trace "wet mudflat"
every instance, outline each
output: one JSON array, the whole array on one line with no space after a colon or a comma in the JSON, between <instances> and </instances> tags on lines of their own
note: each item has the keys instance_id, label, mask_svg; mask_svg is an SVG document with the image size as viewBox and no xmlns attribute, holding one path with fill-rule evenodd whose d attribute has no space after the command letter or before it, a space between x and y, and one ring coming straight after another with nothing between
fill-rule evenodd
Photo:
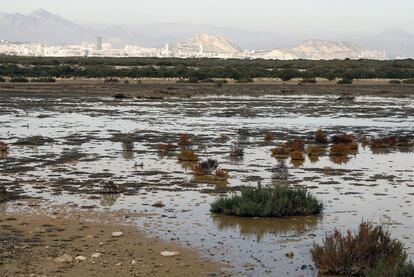
<instances>
[{"instance_id":1,"label":"wet mudflat","mask_svg":"<svg viewBox=\"0 0 414 277\"><path fill-rule=\"evenodd\" d=\"M410 255L414 254L413 220L414 180L413 147L395 147L383 149L372 149L361 142L364 136L414 135L414 102L412 97L380 97L370 96L342 97L338 95L309 95L213 96L171 97L163 99L132 98L117 100L109 96L81 96L43 97L38 94L31 96L15 94L11 97L4 94L0 96L0 140L9 144L9 151L0 158L0 182L6 186L8 195L24 197L41 197L49 201L42 204L45 208L51 203L72 205L84 209L139 212L149 214L132 219L137 226L151 235L178 242L183 245L199 249L205 257L229 264L231 273L236 276L272 276L276 274L294 276L313 276L315 272L309 251L313 243L321 240L325 233L337 228L344 230L357 227L362 219L389 223L392 235L404 242ZM326 208L322 216L276 219L249 219L211 215L208 205L220 194L236 191L242 186L256 186L259 182L264 185L281 184L307 187L324 202ZM295 161L288 159L276 159L271 156L271 148L290 140L299 139L311 143L315 131L322 127L330 136L340 132L349 132L360 138L359 150L346 158L331 157L327 152L318 158ZM159 144L176 144L183 133L189 134L189 146L202 159L218 159L219 167L229 172L229 179L225 181L206 176L194 175L190 163L177 161L178 146L168 153L159 152ZM233 147L243 148L244 157L231 157L230 152ZM4 209L19 210L14 201L3 203ZM273 139L265 141L264 134L271 131Z\"/></svg>"}]
</instances>

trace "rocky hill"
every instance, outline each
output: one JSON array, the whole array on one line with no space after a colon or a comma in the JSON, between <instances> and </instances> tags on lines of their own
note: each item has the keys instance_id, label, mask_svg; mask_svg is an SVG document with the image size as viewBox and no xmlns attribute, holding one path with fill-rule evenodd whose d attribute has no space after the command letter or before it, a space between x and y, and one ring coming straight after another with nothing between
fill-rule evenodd
<instances>
[{"instance_id":1,"label":"rocky hill","mask_svg":"<svg viewBox=\"0 0 414 277\"><path fill-rule=\"evenodd\" d=\"M222 37L217 35L205 34L199 34L194 37L187 40L179 43L174 46L174 51L177 52L193 53L196 55L202 52L204 54L216 54L231 55L235 55L239 54L242 50L237 46L231 42Z\"/></svg>"},{"instance_id":2,"label":"rocky hill","mask_svg":"<svg viewBox=\"0 0 414 277\"><path fill-rule=\"evenodd\" d=\"M306 40L295 47L291 49L276 49L264 55L264 58L271 59L307 59L320 60L343 59L347 58L356 59L360 58L379 59L383 58L383 53L380 51L376 51L364 49L356 44L348 42L336 42L320 40Z\"/></svg>"}]
</instances>

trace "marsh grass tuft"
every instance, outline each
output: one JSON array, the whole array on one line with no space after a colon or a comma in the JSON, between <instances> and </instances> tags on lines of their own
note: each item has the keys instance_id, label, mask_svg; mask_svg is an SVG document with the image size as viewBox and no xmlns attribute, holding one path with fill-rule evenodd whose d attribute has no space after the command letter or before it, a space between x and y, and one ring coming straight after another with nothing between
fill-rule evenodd
<instances>
[{"instance_id":1,"label":"marsh grass tuft","mask_svg":"<svg viewBox=\"0 0 414 277\"><path fill-rule=\"evenodd\" d=\"M326 236L321 245L315 244L311 252L313 260L322 274L349 275L366 275L372 270L382 270L374 268L379 264L384 263L397 267L405 265L407 255L401 242L390 237L390 233L380 225L376 226L369 222L362 222L356 232L348 231L344 236L337 230Z\"/></svg>"},{"instance_id":2,"label":"marsh grass tuft","mask_svg":"<svg viewBox=\"0 0 414 277\"><path fill-rule=\"evenodd\" d=\"M315 136L315 142L320 144L324 144L328 143L328 139L326 133L323 129L320 129L316 131Z\"/></svg>"},{"instance_id":3,"label":"marsh grass tuft","mask_svg":"<svg viewBox=\"0 0 414 277\"><path fill-rule=\"evenodd\" d=\"M195 154L193 150L182 150L177 156L178 160L181 161L195 162L198 161L198 157L197 154Z\"/></svg>"},{"instance_id":4,"label":"marsh grass tuft","mask_svg":"<svg viewBox=\"0 0 414 277\"><path fill-rule=\"evenodd\" d=\"M270 187L263 187L259 184L258 188L243 188L240 195L234 195L227 197L221 197L215 200L211 205L211 212L245 217L275 217L298 216L304 216L321 213L323 209L323 204L319 201L305 189L299 188L291 188L278 186Z\"/></svg>"},{"instance_id":5,"label":"marsh grass tuft","mask_svg":"<svg viewBox=\"0 0 414 277\"><path fill-rule=\"evenodd\" d=\"M0 152L8 152L8 145L5 143L0 141Z\"/></svg>"},{"instance_id":6,"label":"marsh grass tuft","mask_svg":"<svg viewBox=\"0 0 414 277\"><path fill-rule=\"evenodd\" d=\"M365 275L368 277L410 277L414 276L414 264L411 262L409 263L393 265L388 263L382 262L380 263L379 263Z\"/></svg>"}]
</instances>

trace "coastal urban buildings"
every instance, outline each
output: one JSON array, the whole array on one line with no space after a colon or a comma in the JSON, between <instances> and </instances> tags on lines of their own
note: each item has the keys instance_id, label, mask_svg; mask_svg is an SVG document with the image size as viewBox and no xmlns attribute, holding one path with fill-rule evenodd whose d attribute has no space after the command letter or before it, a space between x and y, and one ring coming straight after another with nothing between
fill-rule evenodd
<instances>
[{"instance_id":1,"label":"coastal urban buildings","mask_svg":"<svg viewBox=\"0 0 414 277\"><path fill-rule=\"evenodd\" d=\"M161 47L155 47L151 48L134 45L129 45L119 48L113 48L110 43L105 43L103 37L97 37L96 44L88 43L84 43L80 45L49 45L37 43L21 43L4 41L0 41L0 54L26 56L48 56L65 57L74 56L97 57L160 57L197 58L248 59L255 59L259 58L288 60L297 59L325 60L350 58L351 59L375 59L382 60L386 59L386 55L385 51L372 50L365 49L353 43L345 42L337 42L318 40L308 40L301 43L295 47L290 49L275 49L271 51L266 51L244 50L221 36L208 34L200 34L174 45L167 44Z\"/></svg>"}]
</instances>

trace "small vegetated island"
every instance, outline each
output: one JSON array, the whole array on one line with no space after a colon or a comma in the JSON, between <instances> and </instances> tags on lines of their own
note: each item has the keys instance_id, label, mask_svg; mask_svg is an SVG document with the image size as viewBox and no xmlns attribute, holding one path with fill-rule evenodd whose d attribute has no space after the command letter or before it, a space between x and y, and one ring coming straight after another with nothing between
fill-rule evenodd
<instances>
[{"instance_id":1,"label":"small vegetated island","mask_svg":"<svg viewBox=\"0 0 414 277\"><path fill-rule=\"evenodd\" d=\"M280 186L264 187L259 184L257 188L243 188L240 195L235 194L227 197L220 197L211 204L211 212L229 215L248 217L276 217L299 216L307 216L321 213L324 207L322 203L314 196L304 188L292 188Z\"/></svg>"}]
</instances>

